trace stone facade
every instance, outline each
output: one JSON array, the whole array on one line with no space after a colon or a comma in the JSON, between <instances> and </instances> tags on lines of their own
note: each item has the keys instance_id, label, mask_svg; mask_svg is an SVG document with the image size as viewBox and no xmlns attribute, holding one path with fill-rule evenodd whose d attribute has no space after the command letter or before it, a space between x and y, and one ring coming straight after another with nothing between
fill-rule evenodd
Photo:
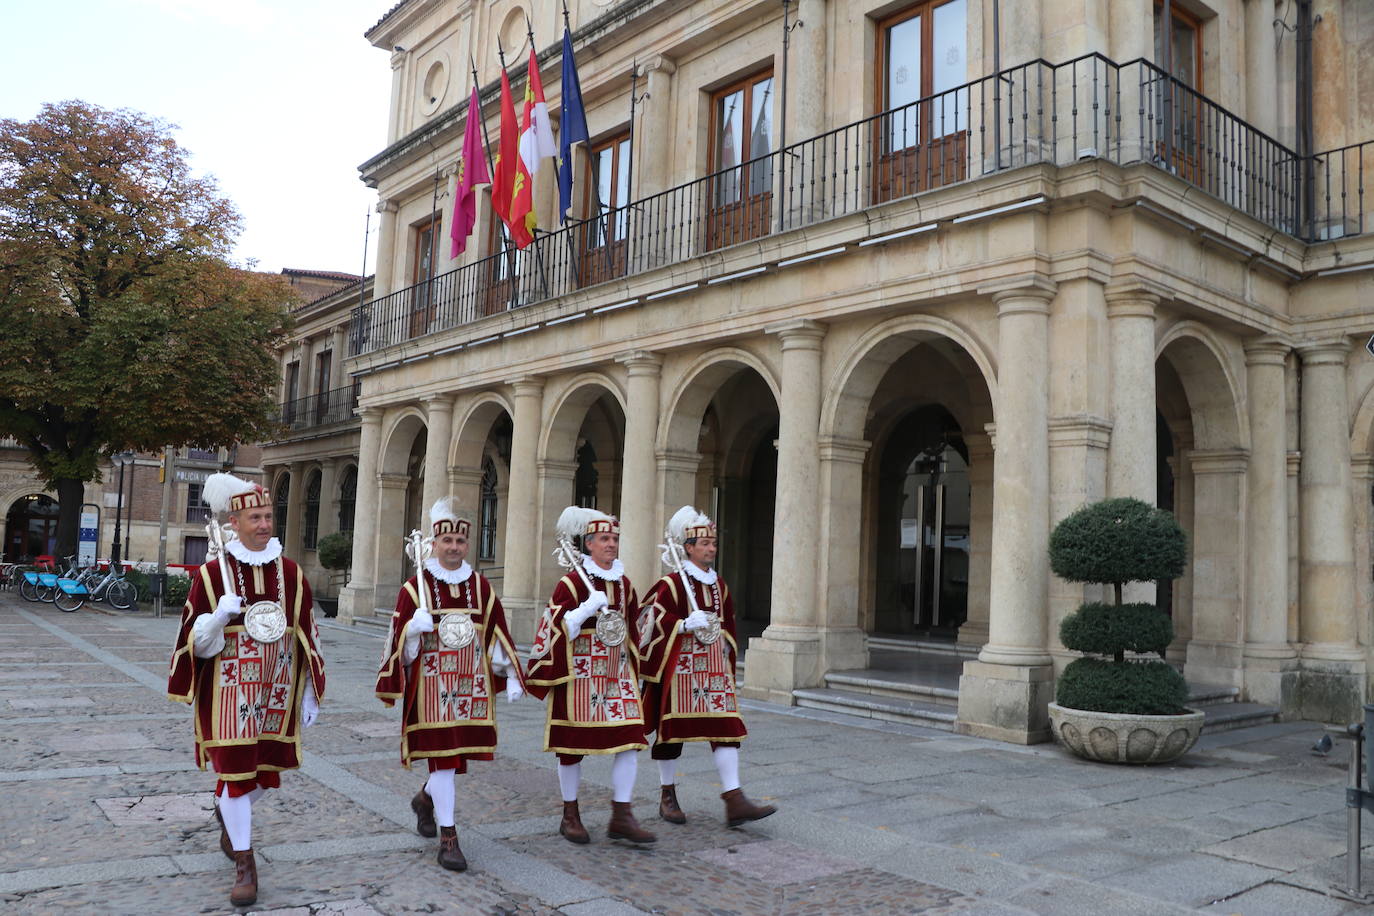
<instances>
[{"instance_id":1,"label":"stone facade","mask_svg":"<svg viewBox=\"0 0 1374 916\"><path fill-rule=\"evenodd\" d=\"M1170 655L1194 682L1229 685L1288 714L1340 722L1356 717L1371 672L1370 497L1374 474L1374 363L1358 348L1374 329L1374 241L1364 234L1362 197L1328 192L1372 160L1366 147L1317 158L1308 172L1270 165L1296 144L1293 34L1275 34L1270 0L1175 3L1184 33L1169 79L1150 65L1151 2L1002 4L1001 79L994 79L991 2L580 0L568 4L594 150L629 128L631 66L637 67L632 176L608 203L640 202L550 237L519 256L495 255L487 200L466 253L416 272L436 214L446 224L474 58L491 136L496 138L497 35L520 96L531 14L551 112L559 102L559 5L549 0L444 4L415 0L398 4L367 36L393 56L389 146L360 168L382 213L376 294L361 314L347 371L361 382L355 558L340 613L358 617L389 607L405 573L400 540L421 507L445 492L494 517L505 603L518 639L527 640L559 570L548 553L556 513L574 500L621 514L626 570L642 586L658 576L656 545L669 513L692 501L721 522L722 567L740 601L751 694L786 703L829 670L865 666L872 633L946 638L980 647L960 681L959 729L1015 742L1046 740L1055 672L1073 657L1057 641L1058 622L1092 591L1050 576L1045 550L1053 523L1088 500L1128 494L1172 508L1192 538L1188 573L1158 593L1178 631ZM1344 87L1313 99L1319 152L1369 139L1374 82L1353 63L1374 38L1374 18L1357 3L1318 0L1317 71ZM927 70L887 55L929 17L938 83L910 95L928 100L880 117L901 82ZM752 166L726 156L735 86L751 107L751 157L795 145ZM552 167L535 176L540 226L559 229ZM587 196L588 152L575 151L576 216L598 216Z\"/></svg>"}]
</instances>

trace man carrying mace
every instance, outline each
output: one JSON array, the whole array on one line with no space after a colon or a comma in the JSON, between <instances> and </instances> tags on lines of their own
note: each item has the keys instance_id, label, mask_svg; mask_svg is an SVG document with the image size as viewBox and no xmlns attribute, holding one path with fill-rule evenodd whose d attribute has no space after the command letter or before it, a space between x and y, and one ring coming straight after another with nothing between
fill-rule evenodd
<instances>
[{"instance_id":1,"label":"man carrying mace","mask_svg":"<svg viewBox=\"0 0 1374 916\"><path fill-rule=\"evenodd\" d=\"M685 742L709 741L721 784L727 824L732 827L772 815L777 808L753 803L742 792L739 776L739 744L747 733L738 708L735 674L738 646L735 610L729 589L714 567L718 548L716 524L689 505L673 515L666 531L663 560L673 571L654 584L645 597L639 623L641 670L646 682L644 692L646 731L658 732L650 754L658 762L661 786L660 817L674 824L687 823L676 796L676 766Z\"/></svg>"},{"instance_id":2,"label":"man carrying mace","mask_svg":"<svg viewBox=\"0 0 1374 916\"><path fill-rule=\"evenodd\" d=\"M387 706L402 701L401 758L407 769L424 760L430 772L427 781L411 801L417 832L426 837L440 836L437 863L448 870L463 871L468 867L458 841L455 817L455 774L466 773L468 760L492 760L497 741L493 697L504 689L511 703L524 694L515 649L502 608L489 581L466 563L472 524L455 512L448 497L431 507L432 539L413 531L406 550L421 569L401 587L376 683L376 694Z\"/></svg>"},{"instance_id":3,"label":"man carrying mace","mask_svg":"<svg viewBox=\"0 0 1374 916\"><path fill-rule=\"evenodd\" d=\"M311 589L295 562L282 556L282 546L273 535L273 507L263 487L225 473L209 476L202 492L214 515L207 526L213 556L193 574L171 663L168 686L169 698L194 705L196 761L203 770L210 764L218 775L216 795L221 851L235 862L235 881L229 898L235 907L256 902L258 881L251 840L252 808L267 789L280 787L280 771L300 767L300 730L315 723L325 685L324 661L320 653ZM216 520L221 512L228 514L227 531Z\"/></svg>"},{"instance_id":4,"label":"man carrying mace","mask_svg":"<svg viewBox=\"0 0 1374 916\"><path fill-rule=\"evenodd\" d=\"M585 844L591 840L579 813L580 762L585 755L612 755L612 814L607 830L608 837L647 845L657 838L639 825L633 814L631 802L637 769L637 752L646 747L639 686L638 656L631 628L638 615L637 597L618 557L619 521L593 509L568 507L557 522L559 561L570 571L556 585L536 633L526 679L531 694L547 701L546 750L558 754L558 775L564 806L559 832L572 843ZM574 549L573 538L581 535L586 555Z\"/></svg>"}]
</instances>

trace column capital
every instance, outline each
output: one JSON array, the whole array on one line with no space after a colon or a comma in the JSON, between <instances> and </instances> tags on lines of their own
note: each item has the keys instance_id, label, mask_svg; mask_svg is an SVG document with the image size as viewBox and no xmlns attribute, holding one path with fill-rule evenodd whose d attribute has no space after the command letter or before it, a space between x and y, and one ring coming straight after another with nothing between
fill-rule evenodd
<instances>
[{"instance_id":1,"label":"column capital","mask_svg":"<svg viewBox=\"0 0 1374 916\"><path fill-rule=\"evenodd\" d=\"M1293 348L1298 352L1304 367L1322 365L1335 365L1344 367L1351 348L1350 341L1342 336L1300 342Z\"/></svg>"},{"instance_id":2,"label":"column capital","mask_svg":"<svg viewBox=\"0 0 1374 916\"><path fill-rule=\"evenodd\" d=\"M436 412L444 412L451 413L454 405L454 399L452 395L448 394L438 394L422 397L420 402L424 405L427 416Z\"/></svg>"},{"instance_id":3,"label":"column capital","mask_svg":"<svg viewBox=\"0 0 1374 916\"><path fill-rule=\"evenodd\" d=\"M658 467L663 470L690 473L695 473L699 467L703 457L701 453L694 451L660 449L655 452L655 458Z\"/></svg>"},{"instance_id":4,"label":"column capital","mask_svg":"<svg viewBox=\"0 0 1374 916\"><path fill-rule=\"evenodd\" d=\"M1047 421L1050 448L1071 447L1086 447L1102 449L1109 448L1113 426L1112 422L1100 417L1082 414L1065 416L1052 417Z\"/></svg>"},{"instance_id":5,"label":"column capital","mask_svg":"<svg viewBox=\"0 0 1374 916\"><path fill-rule=\"evenodd\" d=\"M1289 450L1286 456L1286 465L1287 475L1291 477L1296 477L1300 474L1302 454L1300 450Z\"/></svg>"},{"instance_id":6,"label":"column capital","mask_svg":"<svg viewBox=\"0 0 1374 916\"><path fill-rule=\"evenodd\" d=\"M1051 303L1057 291L1057 284L1047 277L1037 273L1014 276L980 285L975 291L980 295L990 297L998 309L999 316L1021 312L1028 312L1048 314Z\"/></svg>"},{"instance_id":7,"label":"column capital","mask_svg":"<svg viewBox=\"0 0 1374 916\"><path fill-rule=\"evenodd\" d=\"M1353 454L1351 460L1352 477L1357 480L1364 481L1374 480L1374 456L1366 453Z\"/></svg>"},{"instance_id":8,"label":"column capital","mask_svg":"<svg viewBox=\"0 0 1374 916\"><path fill-rule=\"evenodd\" d=\"M796 319L769 325L764 328L765 333L777 335L782 341L783 349L810 349L819 350L821 342L828 329L825 324L805 319Z\"/></svg>"},{"instance_id":9,"label":"column capital","mask_svg":"<svg viewBox=\"0 0 1374 916\"><path fill-rule=\"evenodd\" d=\"M355 408L355 412L363 425L380 425L384 412L383 408L375 407L362 407Z\"/></svg>"},{"instance_id":10,"label":"column capital","mask_svg":"<svg viewBox=\"0 0 1374 916\"><path fill-rule=\"evenodd\" d=\"M407 474L401 474L379 473L377 476L378 482L382 489L393 490L404 490L410 483L412 478Z\"/></svg>"},{"instance_id":11,"label":"column capital","mask_svg":"<svg viewBox=\"0 0 1374 916\"><path fill-rule=\"evenodd\" d=\"M663 360L661 355L650 351L637 350L628 352L616 357L616 361L626 367L630 376L655 376L659 375Z\"/></svg>"},{"instance_id":12,"label":"column capital","mask_svg":"<svg viewBox=\"0 0 1374 916\"><path fill-rule=\"evenodd\" d=\"M1170 292L1166 287L1151 280L1134 276L1115 278L1106 284L1104 290L1109 318L1122 317L1153 317L1156 309L1161 301L1170 298Z\"/></svg>"},{"instance_id":13,"label":"column capital","mask_svg":"<svg viewBox=\"0 0 1374 916\"><path fill-rule=\"evenodd\" d=\"M514 397L537 397L541 395L545 384L544 378L538 376L521 376L505 382L512 387Z\"/></svg>"},{"instance_id":14,"label":"column capital","mask_svg":"<svg viewBox=\"0 0 1374 916\"><path fill-rule=\"evenodd\" d=\"M1243 344L1246 365L1266 365L1283 366L1289 353L1294 349L1290 340L1277 335L1264 335L1246 340Z\"/></svg>"},{"instance_id":15,"label":"column capital","mask_svg":"<svg viewBox=\"0 0 1374 916\"><path fill-rule=\"evenodd\" d=\"M542 459L536 462L537 469L540 477L554 479L564 479L571 480L575 478L578 465L576 461L563 461L551 459Z\"/></svg>"},{"instance_id":16,"label":"column capital","mask_svg":"<svg viewBox=\"0 0 1374 916\"><path fill-rule=\"evenodd\" d=\"M674 60L666 55L658 54L649 59L645 64L641 65L642 70L646 76L650 73L657 71L661 72L665 75L670 76L676 72L677 66Z\"/></svg>"},{"instance_id":17,"label":"column capital","mask_svg":"<svg viewBox=\"0 0 1374 916\"><path fill-rule=\"evenodd\" d=\"M870 441L858 439L851 439L840 437L823 437L818 440L819 450L819 457L822 462L839 462L857 464L863 464L872 445Z\"/></svg>"},{"instance_id":18,"label":"column capital","mask_svg":"<svg viewBox=\"0 0 1374 916\"><path fill-rule=\"evenodd\" d=\"M1249 462L1249 451L1244 449L1211 449L1201 450L1193 449L1186 454L1194 475L1211 475L1244 474Z\"/></svg>"},{"instance_id":19,"label":"column capital","mask_svg":"<svg viewBox=\"0 0 1374 916\"><path fill-rule=\"evenodd\" d=\"M376 211L383 214L396 213L399 209L399 205L395 199L388 198L386 199L379 199L375 207Z\"/></svg>"},{"instance_id":20,"label":"column capital","mask_svg":"<svg viewBox=\"0 0 1374 916\"><path fill-rule=\"evenodd\" d=\"M484 477L481 469L455 465L448 468L448 479L451 484L479 485Z\"/></svg>"}]
</instances>

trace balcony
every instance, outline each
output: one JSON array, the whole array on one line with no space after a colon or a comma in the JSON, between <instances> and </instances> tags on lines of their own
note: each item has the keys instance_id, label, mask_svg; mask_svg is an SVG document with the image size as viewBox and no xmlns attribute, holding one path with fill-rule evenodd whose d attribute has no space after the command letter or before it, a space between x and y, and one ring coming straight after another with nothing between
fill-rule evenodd
<instances>
[{"instance_id":1,"label":"balcony","mask_svg":"<svg viewBox=\"0 0 1374 916\"><path fill-rule=\"evenodd\" d=\"M1142 59L1120 65L1098 54L1059 64L1034 61L876 115L537 237L526 250L500 252L354 309L349 351L353 357L611 280L678 263L734 245L809 226L934 190L1033 164L1067 165L1094 158L1123 166L1144 163L1166 171L1269 227L1310 243L1365 233L1364 164L1374 165L1374 141L1303 157Z\"/></svg>"},{"instance_id":2,"label":"balcony","mask_svg":"<svg viewBox=\"0 0 1374 916\"><path fill-rule=\"evenodd\" d=\"M281 403L273 419L283 427L286 433L282 438L320 428L355 421L354 410L358 402L358 389L356 384Z\"/></svg>"}]
</instances>

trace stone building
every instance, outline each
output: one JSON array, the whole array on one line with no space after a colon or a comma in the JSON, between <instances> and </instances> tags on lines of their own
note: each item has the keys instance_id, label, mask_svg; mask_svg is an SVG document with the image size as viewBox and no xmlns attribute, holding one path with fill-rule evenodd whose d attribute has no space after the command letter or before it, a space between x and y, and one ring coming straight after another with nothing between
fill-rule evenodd
<instances>
[{"instance_id":1,"label":"stone building","mask_svg":"<svg viewBox=\"0 0 1374 916\"><path fill-rule=\"evenodd\" d=\"M748 692L787 704L837 670L864 668L878 647L911 645L961 660L955 728L1015 742L1044 740L1055 672L1072 657L1057 641L1058 621L1093 591L1052 578L1045 553L1052 524L1087 500L1130 494L1174 510L1192 538L1188 574L1159 591L1178 635L1170 654L1192 682L1226 687L1290 715L1346 722L1368 693L1371 612L1370 497L1374 473L1374 362L1359 347L1374 329L1374 243L1364 234L1374 83L1360 63L1374 46L1374 9L1355 0L1049 0L995 5L991 0L568 0L591 144L574 152L573 219L561 226L551 160L534 177L540 236L525 251L505 251L485 200L465 255L448 259L447 227L474 60L491 142L498 132L498 38L519 100L526 83L528 13L551 112L559 117L562 13L555 0L403 0L366 33L392 57L388 146L360 167L382 214L375 296L353 316L346 372L360 382L354 565L340 613L358 617L389 607L406 572L400 537L434 498L452 492L476 515L518 636L526 640L560 570L550 556L553 519L574 501L620 514L627 571L643 587L658 575L657 545L668 513L691 501L720 521L723 570L743 604Z\"/></svg>"}]
</instances>

